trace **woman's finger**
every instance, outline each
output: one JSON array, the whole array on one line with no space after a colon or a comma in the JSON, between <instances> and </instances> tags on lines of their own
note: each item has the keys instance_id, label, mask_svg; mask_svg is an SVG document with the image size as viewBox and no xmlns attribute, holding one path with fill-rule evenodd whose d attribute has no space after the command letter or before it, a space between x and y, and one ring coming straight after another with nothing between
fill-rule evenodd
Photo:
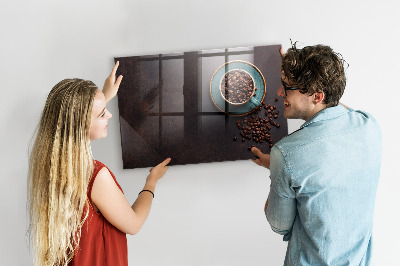
<instances>
[{"instance_id":1,"label":"woman's finger","mask_svg":"<svg viewBox=\"0 0 400 266\"><path fill-rule=\"evenodd\" d=\"M117 71L119 65L119 61L117 61L114 67L113 68L113 69L110 76L115 76L116 75L116 71Z\"/></svg>"},{"instance_id":2,"label":"woman's finger","mask_svg":"<svg viewBox=\"0 0 400 266\"><path fill-rule=\"evenodd\" d=\"M120 88L119 87L122 81L123 76L121 74L117 79L114 85L116 88Z\"/></svg>"},{"instance_id":3,"label":"woman's finger","mask_svg":"<svg viewBox=\"0 0 400 266\"><path fill-rule=\"evenodd\" d=\"M280 49L280 53L283 58L285 54L283 51L282 46Z\"/></svg>"},{"instance_id":4,"label":"woman's finger","mask_svg":"<svg viewBox=\"0 0 400 266\"><path fill-rule=\"evenodd\" d=\"M171 161L171 158L168 158L166 159L162 162L158 165L165 166Z\"/></svg>"}]
</instances>

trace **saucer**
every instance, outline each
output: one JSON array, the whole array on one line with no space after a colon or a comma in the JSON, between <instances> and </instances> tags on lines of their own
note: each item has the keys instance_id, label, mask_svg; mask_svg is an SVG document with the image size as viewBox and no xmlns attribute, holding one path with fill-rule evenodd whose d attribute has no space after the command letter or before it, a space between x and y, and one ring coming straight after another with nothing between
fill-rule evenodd
<instances>
[{"instance_id":1,"label":"saucer","mask_svg":"<svg viewBox=\"0 0 400 266\"><path fill-rule=\"evenodd\" d=\"M266 84L265 79L260 70L254 65L248 62L239 60L235 60L226 63L222 65L216 70L211 79L210 84L210 95L216 107L223 112L229 115L238 116L242 116L251 113L255 108L259 107L265 96L266 88ZM258 89L252 97L256 101L248 101L245 103L239 105L235 105L227 103L222 96L220 89L220 81L228 71L234 70L236 69L243 70L250 74L254 81L255 87ZM256 104L253 102L259 102L260 104Z\"/></svg>"}]
</instances>

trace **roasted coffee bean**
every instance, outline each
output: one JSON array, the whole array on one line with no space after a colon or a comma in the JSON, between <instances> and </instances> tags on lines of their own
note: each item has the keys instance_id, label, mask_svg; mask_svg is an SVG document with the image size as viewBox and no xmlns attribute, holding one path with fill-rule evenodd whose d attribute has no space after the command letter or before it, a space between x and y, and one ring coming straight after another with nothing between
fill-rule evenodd
<instances>
[{"instance_id":1,"label":"roasted coffee bean","mask_svg":"<svg viewBox=\"0 0 400 266\"><path fill-rule=\"evenodd\" d=\"M278 100L277 96L275 99L275 102L279 101Z\"/></svg>"},{"instance_id":2,"label":"roasted coffee bean","mask_svg":"<svg viewBox=\"0 0 400 266\"><path fill-rule=\"evenodd\" d=\"M252 140L257 143L262 143L266 142L272 144L271 136L270 131L272 126L278 127L280 126L277 122L272 119L278 119L278 111L275 111L277 106L273 105L265 105L265 102L263 102L264 108L267 110L262 114L266 117L261 117L260 115L256 115L261 109L262 111L262 106L255 108L255 112L250 116L243 117L243 122L239 120L237 123L241 130L240 134L242 137L242 141L248 140Z\"/></svg>"},{"instance_id":3,"label":"roasted coffee bean","mask_svg":"<svg viewBox=\"0 0 400 266\"><path fill-rule=\"evenodd\" d=\"M255 90L254 86L254 82L250 75L246 72L242 70L235 69L228 72L225 75L221 80L220 88L221 92L225 99L232 103L236 104L240 104L248 101L253 94Z\"/></svg>"}]
</instances>

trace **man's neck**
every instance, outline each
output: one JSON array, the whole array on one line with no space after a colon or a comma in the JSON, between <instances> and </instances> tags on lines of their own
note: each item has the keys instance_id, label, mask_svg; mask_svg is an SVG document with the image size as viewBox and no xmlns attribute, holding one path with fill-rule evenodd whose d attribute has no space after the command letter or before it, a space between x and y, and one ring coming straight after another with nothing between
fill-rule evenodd
<instances>
[{"instance_id":1,"label":"man's neck","mask_svg":"<svg viewBox=\"0 0 400 266\"><path fill-rule=\"evenodd\" d=\"M328 107L324 104L317 104L312 110L308 116L305 120L306 121L310 119L310 118L314 116L321 111L327 108Z\"/></svg>"}]
</instances>

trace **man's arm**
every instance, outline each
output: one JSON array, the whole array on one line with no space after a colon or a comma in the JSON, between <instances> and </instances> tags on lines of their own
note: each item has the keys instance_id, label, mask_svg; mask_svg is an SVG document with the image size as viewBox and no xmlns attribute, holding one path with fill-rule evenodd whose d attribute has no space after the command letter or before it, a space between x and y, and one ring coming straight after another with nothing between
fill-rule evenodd
<instances>
[{"instance_id":1,"label":"man's arm","mask_svg":"<svg viewBox=\"0 0 400 266\"><path fill-rule=\"evenodd\" d=\"M296 207L296 199L292 198L285 198L278 195L275 191L271 189L266 203L265 212L267 220L270 225L272 230L277 233L286 236L290 234L296 215L297 210ZM287 241L288 239L283 238Z\"/></svg>"},{"instance_id":2,"label":"man's arm","mask_svg":"<svg viewBox=\"0 0 400 266\"><path fill-rule=\"evenodd\" d=\"M259 165L270 169L271 179L271 186L269 195L265 205L264 212L271 227L274 232L287 236L291 231L297 210L296 207L296 201L294 192L290 187L290 182L287 180L289 176L285 168L284 159L281 153L277 148L273 148L270 155L262 153L260 149L252 146L251 151L259 158L251 160Z\"/></svg>"},{"instance_id":3,"label":"man's arm","mask_svg":"<svg viewBox=\"0 0 400 266\"><path fill-rule=\"evenodd\" d=\"M270 172L271 184L267 202L266 202L264 210L268 221L273 231L279 234L285 235L284 238L285 241L289 240L293 224L296 216L297 210L295 192L291 186L291 182L290 180L291 176L286 167L284 157L277 147L273 147L271 151L270 162Z\"/></svg>"}]
</instances>

